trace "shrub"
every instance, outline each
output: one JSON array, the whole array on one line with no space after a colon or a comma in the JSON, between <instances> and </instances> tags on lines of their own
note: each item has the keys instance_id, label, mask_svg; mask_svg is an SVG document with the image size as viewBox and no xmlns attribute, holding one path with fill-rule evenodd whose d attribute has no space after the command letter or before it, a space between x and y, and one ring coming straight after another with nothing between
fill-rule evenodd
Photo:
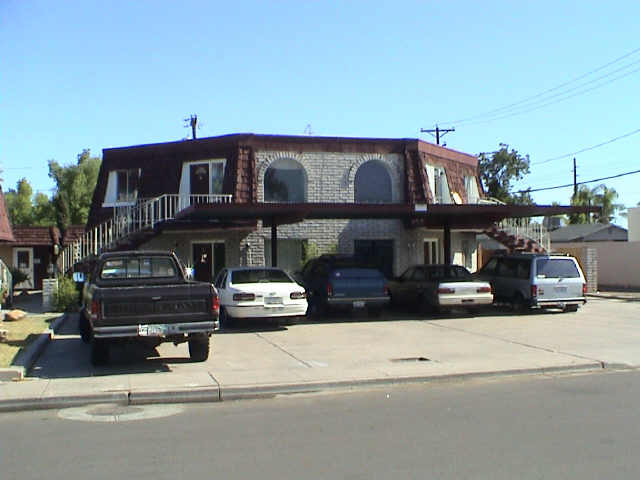
<instances>
[{"instance_id":1,"label":"shrub","mask_svg":"<svg viewBox=\"0 0 640 480\"><path fill-rule=\"evenodd\" d=\"M80 295L76 287L76 284L71 277L66 276L58 278L58 287L56 292L54 292L54 306L57 311L61 312L72 311L76 311L78 308Z\"/></svg>"},{"instance_id":2,"label":"shrub","mask_svg":"<svg viewBox=\"0 0 640 480\"><path fill-rule=\"evenodd\" d=\"M15 288L17 286L21 283L27 281L30 277L25 273L19 269L14 267L15 268L10 268L10 272L12 276L13 287Z\"/></svg>"}]
</instances>

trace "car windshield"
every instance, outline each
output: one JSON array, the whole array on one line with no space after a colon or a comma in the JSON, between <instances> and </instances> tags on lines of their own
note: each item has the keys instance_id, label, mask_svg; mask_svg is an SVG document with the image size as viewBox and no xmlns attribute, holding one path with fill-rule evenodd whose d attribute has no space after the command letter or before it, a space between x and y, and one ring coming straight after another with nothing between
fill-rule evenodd
<instances>
[{"instance_id":1,"label":"car windshield","mask_svg":"<svg viewBox=\"0 0 640 480\"><path fill-rule=\"evenodd\" d=\"M542 258L537 259L536 266L537 276L541 278L579 278L580 274L574 261L570 259L557 259Z\"/></svg>"},{"instance_id":2,"label":"car windshield","mask_svg":"<svg viewBox=\"0 0 640 480\"><path fill-rule=\"evenodd\" d=\"M114 258L106 260L103 265L100 274L100 279L120 279L125 278L129 279L142 278L161 278L174 277L176 273L173 259L164 257L134 257L132 258Z\"/></svg>"},{"instance_id":3,"label":"car windshield","mask_svg":"<svg viewBox=\"0 0 640 480\"><path fill-rule=\"evenodd\" d=\"M284 271L276 269L251 269L249 270L239 270L231 272L231 283L234 284L259 283L267 283L272 282L283 283L294 283L293 281Z\"/></svg>"}]
</instances>

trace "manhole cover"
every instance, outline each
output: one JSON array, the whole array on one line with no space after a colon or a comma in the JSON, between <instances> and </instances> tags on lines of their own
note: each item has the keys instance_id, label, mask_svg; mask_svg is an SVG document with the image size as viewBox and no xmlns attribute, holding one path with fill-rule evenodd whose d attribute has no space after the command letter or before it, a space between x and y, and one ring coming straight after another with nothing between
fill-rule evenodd
<instances>
[{"instance_id":1,"label":"manhole cover","mask_svg":"<svg viewBox=\"0 0 640 480\"><path fill-rule=\"evenodd\" d=\"M95 404L78 407L63 409L58 412L58 416L65 419L94 422L102 422L113 423L157 418L171 416L179 413L183 411L183 407L178 405L161 405L131 406L115 404Z\"/></svg>"},{"instance_id":2,"label":"manhole cover","mask_svg":"<svg viewBox=\"0 0 640 480\"><path fill-rule=\"evenodd\" d=\"M391 361L396 363L401 362L427 362L432 361L428 358L424 357L420 356L421 357L411 357L403 358L391 359Z\"/></svg>"}]
</instances>

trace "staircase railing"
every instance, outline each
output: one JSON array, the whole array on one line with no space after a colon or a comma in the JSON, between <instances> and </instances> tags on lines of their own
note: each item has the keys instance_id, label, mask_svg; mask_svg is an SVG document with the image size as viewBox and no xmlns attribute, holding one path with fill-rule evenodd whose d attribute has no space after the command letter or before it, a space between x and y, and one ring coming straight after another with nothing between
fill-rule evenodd
<instances>
[{"instance_id":1,"label":"staircase railing","mask_svg":"<svg viewBox=\"0 0 640 480\"><path fill-rule=\"evenodd\" d=\"M540 223L531 222L529 218L508 218L499 223L499 228L508 233L517 237L523 237L533 240L548 252L550 251L550 238L548 230Z\"/></svg>"},{"instance_id":2,"label":"staircase railing","mask_svg":"<svg viewBox=\"0 0 640 480\"><path fill-rule=\"evenodd\" d=\"M197 195L183 194L166 194L155 198L141 198L133 205L113 207L113 217L85 232L83 236L76 241L66 246L62 252L62 261L63 271L69 271L75 264L92 255L97 255L113 248L121 241L137 233L154 228L157 224L174 219L177 213L194 204L232 203L232 195L212 194Z\"/></svg>"}]
</instances>

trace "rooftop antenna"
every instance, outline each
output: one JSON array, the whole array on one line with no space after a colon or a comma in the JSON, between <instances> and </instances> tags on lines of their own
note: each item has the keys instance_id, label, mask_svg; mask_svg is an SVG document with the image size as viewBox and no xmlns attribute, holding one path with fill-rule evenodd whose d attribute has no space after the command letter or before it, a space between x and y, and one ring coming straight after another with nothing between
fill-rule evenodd
<instances>
[{"instance_id":1,"label":"rooftop antenna","mask_svg":"<svg viewBox=\"0 0 640 480\"><path fill-rule=\"evenodd\" d=\"M198 127L198 119L196 114L192 114L189 118L185 118L183 122L186 122L184 126L185 128L189 128L190 127L192 131L192 139L196 140L196 127Z\"/></svg>"},{"instance_id":2,"label":"rooftop antenna","mask_svg":"<svg viewBox=\"0 0 640 480\"><path fill-rule=\"evenodd\" d=\"M309 136L313 135L312 127L311 124L307 124L304 130L304 134L309 135Z\"/></svg>"}]
</instances>

